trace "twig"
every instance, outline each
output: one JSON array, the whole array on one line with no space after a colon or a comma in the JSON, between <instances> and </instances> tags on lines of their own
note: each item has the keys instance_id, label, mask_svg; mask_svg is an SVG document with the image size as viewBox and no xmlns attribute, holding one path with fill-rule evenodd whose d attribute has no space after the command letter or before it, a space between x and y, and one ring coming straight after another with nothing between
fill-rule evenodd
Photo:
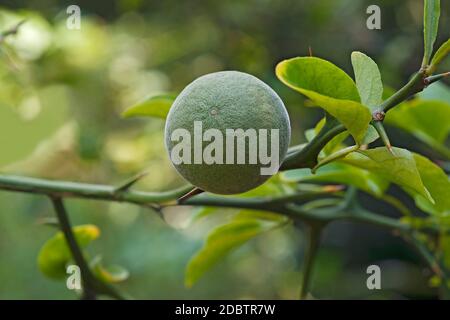
<instances>
[{"instance_id":1,"label":"twig","mask_svg":"<svg viewBox=\"0 0 450 320\"><path fill-rule=\"evenodd\" d=\"M50 197L58 219L60 228L63 233L68 245L69 249L76 264L80 268L83 285L83 294L82 299L89 300L95 300L98 296L98 294L104 294L116 299L122 300L126 298L114 288L107 284L97 279L91 271L73 232L68 215L61 198L55 197Z\"/></svg>"},{"instance_id":2,"label":"twig","mask_svg":"<svg viewBox=\"0 0 450 320\"><path fill-rule=\"evenodd\" d=\"M439 74L431 76L428 77L424 79L424 82L426 86L427 86L433 83L441 80L450 76L450 72L446 72L446 73Z\"/></svg>"},{"instance_id":3,"label":"twig","mask_svg":"<svg viewBox=\"0 0 450 320\"><path fill-rule=\"evenodd\" d=\"M307 245L305 252L304 259L304 265L302 273L302 283L300 293L300 299L303 300L306 298L313 273L313 269L315 260L319 246L323 225L309 225L307 231L306 237L307 241L306 245Z\"/></svg>"},{"instance_id":4,"label":"twig","mask_svg":"<svg viewBox=\"0 0 450 320\"><path fill-rule=\"evenodd\" d=\"M322 208L306 212L293 202L298 201L315 199L330 195L329 192L322 193L318 192L308 193L303 192L274 198L237 198L206 195L187 199L181 205L215 206L219 207L242 208L271 211L286 215L296 219L327 221L335 219L347 219L365 223L378 225L391 229L407 229L411 227L395 219L364 211L357 215L351 213L344 207ZM158 193L128 190L118 194L114 193L115 188L111 186L40 179L0 175L0 190L46 195L52 198L82 198L99 200L125 202L147 207L153 207L174 201L191 190L192 186L187 186L173 190ZM434 234L439 230L435 228L431 228L426 232ZM176 205L175 201L170 205Z\"/></svg>"},{"instance_id":5,"label":"twig","mask_svg":"<svg viewBox=\"0 0 450 320\"><path fill-rule=\"evenodd\" d=\"M321 130L305 147L295 151L287 155L281 166L280 170L286 170L298 168L313 168L317 163L317 158L320 152L330 140L340 133L344 132L347 129L341 124L337 123L337 121L331 118L327 120L324 126Z\"/></svg>"},{"instance_id":6,"label":"twig","mask_svg":"<svg viewBox=\"0 0 450 320\"><path fill-rule=\"evenodd\" d=\"M0 175L0 189L12 191L36 194L41 194L53 197L68 198L82 198L132 203L140 205L145 205L153 203L162 203L175 200L193 188L191 186L185 186L177 189L164 192L146 192L130 190L125 190L121 192L116 192L116 188L113 186L82 183L63 181L57 181L24 177L18 176Z\"/></svg>"},{"instance_id":7,"label":"twig","mask_svg":"<svg viewBox=\"0 0 450 320\"><path fill-rule=\"evenodd\" d=\"M425 74L426 76L425 70L420 70L413 75L406 85L405 85L400 89L381 104L373 114L375 115L380 112L384 112L385 113L389 111L389 110L410 97L415 94L422 91L426 86L424 82ZM374 116L374 120L377 120L375 116Z\"/></svg>"},{"instance_id":8,"label":"twig","mask_svg":"<svg viewBox=\"0 0 450 320\"><path fill-rule=\"evenodd\" d=\"M82 278L83 286L83 298L89 300L95 300L97 296L95 288L91 285L94 281L94 277L90 270L74 235L72 229L67 213L64 207L63 201L59 198L52 197L51 200L57 216L61 230L63 233L66 240L71 253L76 264L80 269Z\"/></svg>"},{"instance_id":9,"label":"twig","mask_svg":"<svg viewBox=\"0 0 450 320\"><path fill-rule=\"evenodd\" d=\"M390 140L384 127L382 121L372 121L373 125L383 142L391 154L395 154L393 152L393 149Z\"/></svg>"},{"instance_id":10,"label":"twig","mask_svg":"<svg viewBox=\"0 0 450 320\"><path fill-rule=\"evenodd\" d=\"M427 247L425 243L424 243L417 237L416 233L414 233L409 235L405 235L405 238L411 243L421 256L425 262L426 262L433 273L443 280L441 288L445 296L449 297L448 296L450 293L448 286L447 286L450 279L450 275L448 271L441 264L437 258L430 251Z\"/></svg>"},{"instance_id":11,"label":"twig","mask_svg":"<svg viewBox=\"0 0 450 320\"><path fill-rule=\"evenodd\" d=\"M344 199L330 207L311 208L306 210L296 202L317 199L330 196L330 192L302 192L278 197L254 198L226 197L204 195L189 198L181 203L176 204L175 200L193 188L189 186L161 193L151 193L139 191L127 190L116 193L114 187L110 186L38 179L0 175L0 189L11 191L45 195L50 197L56 210L61 227L67 240L75 261L79 266L84 276L85 298L95 298L99 294L105 294L118 299L124 299L123 295L109 285L100 281L92 275L74 238L62 199L72 197L111 201L122 201L136 204L144 207L166 205L193 205L251 209L275 212L286 216L298 222L303 222L310 226L324 226L332 221L345 220L374 225L391 230L395 230L406 236L417 230L411 226L396 219L377 214L360 207L355 201L355 189L350 187ZM302 297L306 295L312 266L312 262L305 264ZM314 257L317 244L315 243L317 235L313 233L308 255ZM435 236L441 230L436 226L431 226L419 231ZM305 260L310 261L311 257Z\"/></svg>"}]
</instances>

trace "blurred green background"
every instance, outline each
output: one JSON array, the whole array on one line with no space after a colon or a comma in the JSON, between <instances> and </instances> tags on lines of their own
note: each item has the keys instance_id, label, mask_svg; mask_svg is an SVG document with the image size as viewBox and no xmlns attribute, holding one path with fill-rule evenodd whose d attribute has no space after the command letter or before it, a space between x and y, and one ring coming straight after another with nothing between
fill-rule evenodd
<instances>
[{"instance_id":1,"label":"blurred green background","mask_svg":"<svg viewBox=\"0 0 450 320\"><path fill-rule=\"evenodd\" d=\"M9 0L0 2L0 30L6 30L22 19L27 19L18 35L9 37L0 47L0 172L94 183L114 184L145 169L151 173L138 184L143 190L165 190L183 184L169 163L163 144L163 121L152 119L121 119L120 112L151 93L178 92L198 76L220 70L239 70L253 74L271 85L283 99L290 114L293 130L292 144L304 141L303 131L315 125L322 115L319 109L304 108L302 96L282 85L274 76L274 66L283 59L308 54L310 46L314 55L330 60L351 74L350 53L354 50L364 51L378 62L385 85L397 88L420 66L422 51L422 1L414 0L355 1L346 0L160 1L126 0L104 1ZM132 276L119 286L138 299L217 299L224 298L295 299L299 289L303 247L302 233L291 226L263 235L235 251L189 290L183 286L184 268L191 255L200 247L207 230L228 218L226 212L191 225L192 207L165 210L163 219L151 210L128 205L70 199L67 203L73 224L93 223L100 227L102 234L89 250L101 254L104 261L126 267ZM435 298L437 293L427 283L429 276L414 251L398 238L372 227L338 222L327 229L315 272L312 294L320 298L351 298L362 299L395 298ZM38 271L36 260L40 246L56 232L39 222L53 214L49 201L43 197L0 192L0 299L71 299L77 296L65 288L65 283L48 280ZM366 267L376 263L382 267L382 291L369 291L366 287ZM405 134L394 130L393 143L431 156L428 148ZM366 29L366 9L371 3L381 6L382 30ZM79 5L82 13L81 30L66 29L66 8L72 4ZM448 38L450 3L443 0L439 44ZM381 206L378 211L389 215Z\"/></svg>"}]
</instances>

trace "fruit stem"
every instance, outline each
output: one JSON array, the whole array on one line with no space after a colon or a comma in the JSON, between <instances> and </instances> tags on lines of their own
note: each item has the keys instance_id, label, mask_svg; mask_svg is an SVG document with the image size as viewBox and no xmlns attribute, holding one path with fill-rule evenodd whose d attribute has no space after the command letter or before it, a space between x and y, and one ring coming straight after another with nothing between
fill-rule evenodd
<instances>
[{"instance_id":1,"label":"fruit stem","mask_svg":"<svg viewBox=\"0 0 450 320\"><path fill-rule=\"evenodd\" d=\"M321 130L306 146L291 153L287 155L282 164L280 170L286 170L298 168L313 168L318 163L317 158L320 152L330 140L340 133L346 131L345 127L337 122L337 120L330 118L329 120L328 117L324 126Z\"/></svg>"}]
</instances>

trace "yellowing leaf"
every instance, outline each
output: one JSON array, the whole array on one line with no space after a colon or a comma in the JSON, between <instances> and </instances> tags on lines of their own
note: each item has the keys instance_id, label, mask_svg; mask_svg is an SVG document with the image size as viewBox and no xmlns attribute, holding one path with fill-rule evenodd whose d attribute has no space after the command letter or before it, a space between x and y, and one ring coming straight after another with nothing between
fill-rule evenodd
<instances>
[{"instance_id":1,"label":"yellowing leaf","mask_svg":"<svg viewBox=\"0 0 450 320\"><path fill-rule=\"evenodd\" d=\"M301 92L307 96L316 103L341 122L353 137L357 143L361 143L364 137L372 118L371 114L367 108L359 103L348 100L339 100L323 96L314 92L298 89Z\"/></svg>"},{"instance_id":2,"label":"yellowing leaf","mask_svg":"<svg viewBox=\"0 0 450 320\"><path fill-rule=\"evenodd\" d=\"M58 232L55 236L47 241L42 247L38 256L38 266L41 272L49 278L58 279L64 278L66 275L66 265L72 258L71 253L62 232ZM100 236L100 230L94 225L81 225L73 228L73 232L77 241L78 245L82 248L86 247L91 242Z\"/></svg>"},{"instance_id":3,"label":"yellowing leaf","mask_svg":"<svg viewBox=\"0 0 450 320\"><path fill-rule=\"evenodd\" d=\"M276 68L276 74L279 79L288 86L306 96L342 123L353 137L357 143L361 143L372 117L368 108L359 103L359 97L356 86L351 78L343 71L331 63L322 59L311 57L301 57L283 61L278 64Z\"/></svg>"},{"instance_id":4,"label":"yellowing leaf","mask_svg":"<svg viewBox=\"0 0 450 320\"><path fill-rule=\"evenodd\" d=\"M95 257L91 263L92 272L98 279L106 283L116 283L121 282L125 280L129 277L129 271L124 268L120 266L116 265L108 266L106 267L102 265L101 261L101 257Z\"/></svg>"},{"instance_id":5,"label":"yellowing leaf","mask_svg":"<svg viewBox=\"0 0 450 320\"><path fill-rule=\"evenodd\" d=\"M276 75L283 83L296 90L299 88L306 90L315 92L321 95L336 99L360 102L360 98L354 82L345 72L330 62L316 57L297 57L280 62L276 67Z\"/></svg>"}]
</instances>

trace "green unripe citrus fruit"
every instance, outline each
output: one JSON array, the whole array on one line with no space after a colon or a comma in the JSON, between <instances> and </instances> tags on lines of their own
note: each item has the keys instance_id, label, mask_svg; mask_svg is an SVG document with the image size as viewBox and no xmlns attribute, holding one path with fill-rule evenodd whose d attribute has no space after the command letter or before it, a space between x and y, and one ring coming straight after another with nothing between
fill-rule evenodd
<instances>
[{"instance_id":1,"label":"green unripe citrus fruit","mask_svg":"<svg viewBox=\"0 0 450 320\"><path fill-rule=\"evenodd\" d=\"M210 74L200 77L187 86L174 101L167 117L165 131L165 143L173 164L179 173L192 184L206 191L219 194L232 194L245 192L260 185L277 171L286 154L290 140L290 124L287 112L282 101L270 87L254 76L236 71L224 71Z\"/></svg>"}]
</instances>

